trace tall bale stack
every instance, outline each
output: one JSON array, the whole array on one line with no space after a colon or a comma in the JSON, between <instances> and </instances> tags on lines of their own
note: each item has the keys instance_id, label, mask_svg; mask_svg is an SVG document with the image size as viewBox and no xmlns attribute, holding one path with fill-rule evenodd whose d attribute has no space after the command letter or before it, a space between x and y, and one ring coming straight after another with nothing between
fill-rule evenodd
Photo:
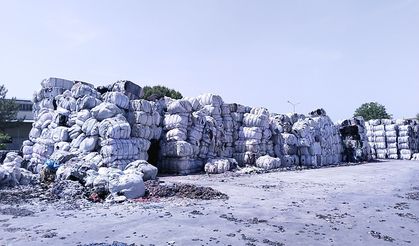
<instances>
[{"instance_id":1,"label":"tall bale stack","mask_svg":"<svg viewBox=\"0 0 419 246\"><path fill-rule=\"evenodd\" d=\"M377 159L377 155L375 145L375 140L373 127L375 127L369 122L371 121L366 121L365 124L366 134L370 151L371 158L373 159Z\"/></svg>"},{"instance_id":2,"label":"tall bale stack","mask_svg":"<svg viewBox=\"0 0 419 246\"><path fill-rule=\"evenodd\" d=\"M341 150L339 138L335 125L326 114L326 112L321 108L310 113L309 116L299 120L293 125L292 129L296 134L298 141L300 164L306 166L315 167L336 164L341 160Z\"/></svg>"},{"instance_id":3,"label":"tall bale stack","mask_svg":"<svg viewBox=\"0 0 419 246\"><path fill-rule=\"evenodd\" d=\"M26 160L30 161L28 168L30 171L39 172L45 162L54 151L55 142L68 142L68 131L64 129L55 130L56 127L63 125L63 118L66 119L75 109L76 102L71 96L71 90L73 86L73 81L66 80L55 78L49 78L41 82L42 88L34 94L33 100L34 106L33 105L34 121L29 136L29 141L25 141L25 147L24 154ZM64 105L63 100L58 100L58 104L60 111L57 110L57 104L55 98L65 93L70 100ZM55 138L52 137L54 132Z\"/></svg>"},{"instance_id":4,"label":"tall bale stack","mask_svg":"<svg viewBox=\"0 0 419 246\"><path fill-rule=\"evenodd\" d=\"M397 140L398 148L400 152L400 158L410 160L415 152L417 152L417 136L415 132L416 124L415 126L415 121L407 120L401 120L397 121L399 132Z\"/></svg>"},{"instance_id":5,"label":"tall bale stack","mask_svg":"<svg viewBox=\"0 0 419 246\"><path fill-rule=\"evenodd\" d=\"M165 114L163 117L163 131L161 143L161 160L159 163L159 167L162 171L171 172L175 172L183 174L186 174L197 171L201 169L202 164L196 162L196 157L199 152L199 148L186 141L188 138L188 130L192 125L191 117L193 108L191 103L187 100L183 99L184 100L169 100L167 106ZM196 126L192 129L197 130ZM199 142L200 138L196 141Z\"/></svg>"},{"instance_id":6,"label":"tall bale stack","mask_svg":"<svg viewBox=\"0 0 419 246\"><path fill-rule=\"evenodd\" d=\"M243 126L243 122L244 114L250 112L250 108L245 107L244 105L238 104L233 104L230 108L230 114L232 118L233 122L233 153L232 157L236 159L236 160L241 159L242 155L245 151L243 148L244 148L243 141L239 141L240 136L240 130ZM241 161L240 165L244 165Z\"/></svg>"},{"instance_id":7,"label":"tall bale stack","mask_svg":"<svg viewBox=\"0 0 419 246\"><path fill-rule=\"evenodd\" d=\"M385 125L387 125L383 123L388 123L387 121L378 119L376 120L370 120L370 122L369 122L372 127L373 131L374 142L374 146L376 154L377 159L386 159L387 157L387 146L385 130Z\"/></svg>"},{"instance_id":8,"label":"tall bale stack","mask_svg":"<svg viewBox=\"0 0 419 246\"><path fill-rule=\"evenodd\" d=\"M51 78L41 82L42 89L34 95L34 109L35 121L29 136L29 140L24 142L23 150L25 159L30 161L29 170L39 172L49 158L57 151L62 151L76 154L82 157L88 155L90 160L94 160L96 166L115 167L122 170L131 162L135 160L148 160L147 151L150 145L149 139L159 137L156 129L159 119L158 113L150 109L130 107L133 99L138 99L142 93L142 88L129 81L119 81L113 84L96 88L89 83ZM134 123L130 124L126 118L133 112L132 119ZM142 117L148 113L152 114L151 122L148 117ZM152 131L144 126L151 127L156 126ZM139 129L135 123L143 124ZM131 124L137 128L132 132Z\"/></svg>"},{"instance_id":9,"label":"tall bale stack","mask_svg":"<svg viewBox=\"0 0 419 246\"><path fill-rule=\"evenodd\" d=\"M349 119L345 120L339 123L339 130L342 138L343 148L343 162L357 162L368 161L372 158L371 153L371 147L368 141L368 133L365 122L362 117L356 117Z\"/></svg>"},{"instance_id":10,"label":"tall bale stack","mask_svg":"<svg viewBox=\"0 0 419 246\"><path fill-rule=\"evenodd\" d=\"M273 138L274 150L275 156L281 158L283 167L288 168L292 167L299 163L298 148L297 146L298 141L294 131L293 133L292 127L295 122L292 120L298 120L298 118L291 115L281 114L275 114L275 113L271 115L271 126L273 134Z\"/></svg>"},{"instance_id":11,"label":"tall bale stack","mask_svg":"<svg viewBox=\"0 0 419 246\"><path fill-rule=\"evenodd\" d=\"M388 124L384 125L386 138L387 152L387 158L390 159L399 159L398 139L399 133L399 128L397 124L395 124L392 120L391 124Z\"/></svg>"},{"instance_id":12,"label":"tall bale stack","mask_svg":"<svg viewBox=\"0 0 419 246\"><path fill-rule=\"evenodd\" d=\"M243 117L243 126L239 130L239 134L238 139L235 144L236 151L237 151L234 155L234 157L237 161L239 165L255 165L258 158L262 156L267 154L268 145L273 145L271 141L272 133L269 127L269 113L267 109L263 108L252 108L249 113L245 113Z\"/></svg>"},{"instance_id":13,"label":"tall bale stack","mask_svg":"<svg viewBox=\"0 0 419 246\"><path fill-rule=\"evenodd\" d=\"M203 131L203 137L200 143L200 151L199 156L204 159L220 157L224 155L224 147L226 143L226 139L224 137L224 127L221 107L224 103L222 98L218 95L210 94L204 94L197 97L196 99L198 103L197 112L205 116L205 123ZM224 112L227 114L229 112Z\"/></svg>"},{"instance_id":14,"label":"tall bale stack","mask_svg":"<svg viewBox=\"0 0 419 246\"><path fill-rule=\"evenodd\" d=\"M235 122L232 117L231 113L237 111L237 104L227 104L225 103L221 105L221 111L223 126L222 148L221 151L220 155L221 157L232 158L234 153L234 134L236 126Z\"/></svg>"}]
</instances>

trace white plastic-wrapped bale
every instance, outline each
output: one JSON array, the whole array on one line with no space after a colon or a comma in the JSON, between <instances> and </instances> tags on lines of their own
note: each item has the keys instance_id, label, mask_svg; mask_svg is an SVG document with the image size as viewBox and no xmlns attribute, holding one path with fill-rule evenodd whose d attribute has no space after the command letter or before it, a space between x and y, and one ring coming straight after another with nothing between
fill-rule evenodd
<instances>
[{"instance_id":1,"label":"white plastic-wrapped bale","mask_svg":"<svg viewBox=\"0 0 419 246\"><path fill-rule=\"evenodd\" d=\"M399 134L397 138L397 146L399 150L400 156L401 159L405 159L410 160L415 152L416 148L416 144L414 131L413 129L412 122L406 121L402 122L399 122L400 125L398 125L399 130Z\"/></svg>"},{"instance_id":2,"label":"white plastic-wrapped bale","mask_svg":"<svg viewBox=\"0 0 419 246\"><path fill-rule=\"evenodd\" d=\"M299 119L294 124L292 128L296 134L297 138L298 153L300 157L300 165L315 166L320 166L336 164L341 161L341 144L339 135L336 127L329 117L326 114L325 109L318 109L309 113L309 115L305 117L298 117Z\"/></svg>"},{"instance_id":3,"label":"white plastic-wrapped bale","mask_svg":"<svg viewBox=\"0 0 419 246\"><path fill-rule=\"evenodd\" d=\"M266 155L268 152L272 155L274 155L274 145L272 139L272 132L270 126L270 118L268 110L265 108L259 107L251 108L249 113L244 113L243 118L243 122L242 126L238 128L237 137L235 140L235 152L233 156L237 160L239 165L255 165L257 159L261 156Z\"/></svg>"},{"instance_id":4,"label":"white plastic-wrapped bale","mask_svg":"<svg viewBox=\"0 0 419 246\"><path fill-rule=\"evenodd\" d=\"M205 165L204 168L205 172L211 174L218 174L223 173L229 171L233 169L237 166L237 162L235 159L231 158L217 158L213 159L209 159Z\"/></svg>"},{"instance_id":5,"label":"white plastic-wrapped bale","mask_svg":"<svg viewBox=\"0 0 419 246\"><path fill-rule=\"evenodd\" d=\"M376 154L375 143L375 139L373 133L373 125L369 122L371 121L367 121L365 122L366 134L367 138L369 147L370 147L370 152L372 160L377 158Z\"/></svg>"},{"instance_id":6,"label":"white plastic-wrapped bale","mask_svg":"<svg viewBox=\"0 0 419 246\"><path fill-rule=\"evenodd\" d=\"M144 94L143 88L136 84L130 81L126 80L122 80L116 82L111 85L108 86L109 89L114 92L121 92L127 96L130 100L136 100L141 98L145 95Z\"/></svg>"},{"instance_id":7,"label":"white plastic-wrapped bale","mask_svg":"<svg viewBox=\"0 0 419 246\"><path fill-rule=\"evenodd\" d=\"M199 171L203 168L201 167L195 171L193 159L195 159L198 154L199 150L198 146L199 140L188 142L190 136L194 136L199 137L199 134L195 130L194 135L189 135L191 125L193 124L192 119L192 111L194 107L190 101L186 99L182 99L178 100L159 100L155 108L163 108L164 115L162 122L162 129L160 145L161 152L160 159L157 164L159 169L163 172L188 173ZM179 160L179 165L176 164L176 160Z\"/></svg>"},{"instance_id":8,"label":"white plastic-wrapped bale","mask_svg":"<svg viewBox=\"0 0 419 246\"><path fill-rule=\"evenodd\" d=\"M125 169L125 171L130 170L138 171L143 174L143 177L142 177L144 181L156 179L158 171L158 169L154 166L148 163L147 161L143 160L138 160L128 164Z\"/></svg>"},{"instance_id":9,"label":"white plastic-wrapped bale","mask_svg":"<svg viewBox=\"0 0 419 246\"><path fill-rule=\"evenodd\" d=\"M0 166L0 188L4 186L27 185L36 182L36 177L32 173L25 169L20 167L24 159L15 152L8 152L3 162Z\"/></svg>"},{"instance_id":10,"label":"white plastic-wrapped bale","mask_svg":"<svg viewBox=\"0 0 419 246\"><path fill-rule=\"evenodd\" d=\"M148 156L147 152L150 147L150 141L145 139L137 138L131 138L127 139L101 139L100 143L101 147L100 152L103 158L101 166L108 166L120 168L122 171L126 165L135 160L147 160Z\"/></svg>"},{"instance_id":11,"label":"white plastic-wrapped bale","mask_svg":"<svg viewBox=\"0 0 419 246\"><path fill-rule=\"evenodd\" d=\"M385 132L385 124L383 123L389 123L383 119L381 120L371 120L370 123L371 124L373 129L374 145L376 153L377 159L386 159L388 155L387 150L387 144Z\"/></svg>"},{"instance_id":12,"label":"white plastic-wrapped bale","mask_svg":"<svg viewBox=\"0 0 419 246\"><path fill-rule=\"evenodd\" d=\"M130 102L128 97L121 92L107 92L102 96L103 102L107 102L115 104L117 106L122 109L128 109L129 107Z\"/></svg>"},{"instance_id":13,"label":"white plastic-wrapped bale","mask_svg":"<svg viewBox=\"0 0 419 246\"><path fill-rule=\"evenodd\" d=\"M281 159L279 158L272 157L268 155L266 155L259 157L256 161L256 166L265 170L267 170L276 169L281 167Z\"/></svg>"},{"instance_id":14,"label":"white plastic-wrapped bale","mask_svg":"<svg viewBox=\"0 0 419 246\"><path fill-rule=\"evenodd\" d=\"M398 125L394 124L387 124L389 125L385 125L385 130L387 149L387 158L392 159L399 159L399 153L397 143L397 138L399 134L398 135L399 128L398 130Z\"/></svg>"}]
</instances>

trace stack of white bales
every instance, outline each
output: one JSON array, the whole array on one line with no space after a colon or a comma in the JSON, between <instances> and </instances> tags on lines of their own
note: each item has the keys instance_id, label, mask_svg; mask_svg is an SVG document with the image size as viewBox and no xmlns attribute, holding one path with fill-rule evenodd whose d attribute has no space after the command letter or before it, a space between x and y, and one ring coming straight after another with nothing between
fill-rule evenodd
<instances>
[{"instance_id":1,"label":"stack of white bales","mask_svg":"<svg viewBox=\"0 0 419 246\"><path fill-rule=\"evenodd\" d=\"M281 159L281 164L284 159L284 140L282 135L284 132L283 122L282 119L283 119L282 115L276 114L271 114L270 117L270 127L272 134L272 138L271 138L273 145L273 151L270 155Z\"/></svg>"},{"instance_id":2,"label":"stack of white bales","mask_svg":"<svg viewBox=\"0 0 419 246\"><path fill-rule=\"evenodd\" d=\"M385 126L384 122L388 122L387 121L378 119L374 120L370 120L369 123L372 127L373 131L374 142L374 146L376 154L377 159L386 159L387 157L387 148L385 130Z\"/></svg>"},{"instance_id":3,"label":"stack of white bales","mask_svg":"<svg viewBox=\"0 0 419 246\"><path fill-rule=\"evenodd\" d=\"M234 127L233 134L233 143L234 149L233 156L237 161L237 158L240 158L245 151L244 143L243 141L239 141L240 136L240 130L243 126L243 122L244 116L245 114L250 112L251 108L243 105L237 104L234 105L236 106L232 108L230 114L233 120ZM245 164L243 163L237 163L242 166Z\"/></svg>"},{"instance_id":4,"label":"stack of white bales","mask_svg":"<svg viewBox=\"0 0 419 246\"><path fill-rule=\"evenodd\" d=\"M193 107L196 108L198 113L205 116L205 123L203 131L202 139L200 143L199 150L199 157L203 159L219 157L223 157L225 153L224 152L225 141L224 134L224 127L222 113L222 108L221 108L224 103L221 97L217 95L211 94L204 94L195 98L195 104L198 105Z\"/></svg>"},{"instance_id":5,"label":"stack of white bales","mask_svg":"<svg viewBox=\"0 0 419 246\"><path fill-rule=\"evenodd\" d=\"M160 114L157 110L156 103L152 102L142 99L132 100L131 99L130 103L128 115L128 120L131 126L131 137L141 139L145 143L145 147L151 144L147 143L151 140L160 140L162 133L161 122L161 118ZM147 155L146 153L148 149L140 149L141 155L144 156L143 160L146 160Z\"/></svg>"},{"instance_id":6,"label":"stack of white bales","mask_svg":"<svg viewBox=\"0 0 419 246\"><path fill-rule=\"evenodd\" d=\"M275 128L279 130L273 131L274 148L275 156L281 158L282 166L285 167L291 167L298 163L299 163L299 158L297 154L298 150L297 143L297 138L294 133L292 129L293 123L291 119L288 115L282 114L271 114L271 128Z\"/></svg>"},{"instance_id":7,"label":"stack of white bales","mask_svg":"<svg viewBox=\"0 0 419 246\"><path fill-rule=\"evenodd\" d=\"M20 167L22 163L23 159L18 154L13 152L8 152L2 164L0 162L0 188L4 186L27 185L35 182L36 178L32 173L25 169Z\"/></svg>"},{"instance_id":8,"label":"stack of white bales","mask_svg":"<svg viewBox=\"0 0 419 246\"><path fill-rule=\"evenodd\" d=\"M50 78L41 82L42 89L34 94L33 101L34 105L33 109L35 122L34 122L29 135L29 141L24 142L23 150L25 159L31 161L27 168L31 171L38 172L43 164L54 151L54 144L68 140L68 132L61 128L57 130L54 129L62 123L61 117L66 117L70 114L70 110L60 108L60 111L56 110L57 104L55 98L60 95L69 90L73 87L73 82L66 80L54 78ZM68 105L75 109L75 102L74 100Z\"/></svg>"},{"instance_id":9,"label":"stack of white bales","mask_svg":"<svg viewBox=\"0 0 419 246\"><path fill-rule=\"evenodd\" d=\"M300 164L306 166L322 166L340 163L341 157L341 146L336 127L323 109L319 109L310 113L308 117L298 120L293 126L293 131L296 133L299 150Z\"/></svg>"},{"instance_id":10,"label":"stack of white bales","mask_svg":"<svg viewBox=\"0 0 419 246\"><path fill-rule=\"evenodd\" d=\"M416 151L417 150L417 146L415 137L414 126L411 122L407 121L398 121L399 132L397 140L397 145L399 149L400 153L400 158L409 160Z\"/></svg>"},{"instance_id":11,"label":"stack of white bales","mask_svg":"<svg viewBox=\"0 0 419 246\"><path fill-rule=\"evenodd\" d=\"M234 157L237 161L239 165L255 165L256 161L259 157L267 154L267 150L270 150L271 154L273 151L273 143L271 139L272 135L269 123L270 122L268 109L262 108L252 108L249 113L244 114L243 121L243 126L239 130L239 137L235 144L236 152L234 155Z\"/></svg>"},{"instance_id":12,"label":"stack of white bales","mask_svg":"<svg viewBox=\"0 0 419 246\"><path fill-rule=\"evenodd\" d=\"M187 141L188 137L188 129L192 122L192 105L187 99L183 99L179 100L163 100L159 103L167 103L165 108L166 112L163 118L163 131L161 145L161 159L158 164L159 169L163 171L175 173L186 174L202 169L202 164L196 163L196 157L199 149L197 145L193 145Z\"/></svg>"},{"instance_id":13,"label":"stack of white bales","mask_svg":"<svg viewBox=\"0 0 419 246\"><path fill-rule=\"evenodd\" d=\"M366 121L365 124L366 134L368 142L368 143L370 150L370 154L372 159L377 159L375 144L374 130L373 129L374 126L370 123L372 121Z\"/></svg>"},{"instance_id":14,"label":"stack of white bales","mask_svg":"<svg viewBox=\"0 0 419 246\"><path fill-rule=\"evenodd\" d=\"M42 81L43 89L37 93L34 99L35 107L35 122L29 136L30 141L25 141L23 149L25 159L30 160L29 170L39 172L47 159L51 156L54 151L68 151L83 156L88 156L97 166L114 167L123 170L128 163L138 159L147 160L147 151L150 145L149 139L158 135L159 116L153 108L137 106L136 101L130 102L130 99L138 99L142 93L142 88L128 81L119 81L106 87L102 87L99 91L92 85L84 82L74 82L53 78ZM135 123L147 125L153 129L152 133L148 129L140 128L137 124L133 124L135 131L131 137L131 126L126 117L129 110ZM142 117L147 114L152 115L150 124L149 117ZM144 108L147 113L141 113ZM50 87L56 89L46 89Z\"/></svg>"},{"instance_id":15,"label":"stack of white bales","mask_svg":"<svg viewBox=\"0 0 419 246\"><path fill-rule=\"evenodd\" d=\"M412 120L412 125L414 134L414 138L416 143L416 146L415 153L419 153L419 120Z\"/></svg>"},{"instance_id":16,"label":"stack of white bales","mask_svg":"<svg viewBox=\"0 0 419 246\"><path fill-rule=\"evenodd\" d=\"M399 159L398 140L399 133L398 135L399 128L398 125L393 122L390 122L393 124L388 124L384 126L385 128L386 141L387 149L387 158L390 159Z\"/></svg>"},{"instance_id":17,"label":"stack of white bales","mask_svg":"<svg viewBox=\"0 0 419 246\"><path fill-rule=\"evenodd\" d=\"M237 110L237 104L227 104L225 103L221 105L221 110L223 125L222 151L221 153L221 157L232 158L234 153L234 148L233 144L235 143L234 137L234 133L236 130L236 125L231 114L232 112L236 112Z\"/></svg>"}]
</instances>

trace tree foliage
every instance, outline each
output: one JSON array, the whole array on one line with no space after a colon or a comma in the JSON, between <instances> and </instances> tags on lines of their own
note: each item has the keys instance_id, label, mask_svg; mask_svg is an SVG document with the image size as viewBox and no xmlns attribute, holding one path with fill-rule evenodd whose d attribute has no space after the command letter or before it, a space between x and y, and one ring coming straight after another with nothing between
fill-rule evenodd
<instances>
[{"instance_id":1,"label":"tree foliage","mask_svg":"<svg viewBox=\"0 0 419 246\"><path fill-rule=\"evenodd\" d=\"M183 97L181 93L173 89L170 89L164 86L158 85L156 86L149 87L151 86L146 86L143 88L144 92L144 98L151 100L158 98L160 98L166 96L175 99L180 99Z\"/></svg>"},{"instance_id":2,"label":"tree foliage","mask_svg":"<svg viewBox=\"0 0 419 246\"><path fill-rule=\"evenodd\" d=\"M5 87L4 85L0 85L0 149L2 149L5 147L4 143L9 141L10 137L7 134L3 133L4 129L2 129L5 125L6 122L13 120L15 120L17 115L18 109L19 107L14 98L12 99L6 99L6 96L8 91Z\"/></svg>"},{"instance_id":3,"label":"tree foliage","mask_svg":"<svg viewBox=\"0 0 419 246\"><path fill-rule=\"evenodd\" d=\"M376 102L368 102L370 103L365 103L355 110L354 116L361 116L365 119L363 120L380 119L389 119L393 116L391 114L387 113L385 106L380 104Z\"/></svg>"},{"instance_id":4,"label":"tree foliage","mask_svg":"<svg viewBox=\"0 0 419 246\"><path fill-rule=\"evenodd\" d=\"M2 133L0 130L0 150L5 149L6 145L5 143L9 142L10 140L10 136L6 135L8 134Z\"/></svg>"},{"instance_id":5,"label":"tree foliage","mask_svg":"<svg viewBox=\"0 0 419 246\"><path fill-rule=\"evenodd\" d=\"M419 113L416 114L416 119L419 120Z\"/></svg>"}]
</instances>

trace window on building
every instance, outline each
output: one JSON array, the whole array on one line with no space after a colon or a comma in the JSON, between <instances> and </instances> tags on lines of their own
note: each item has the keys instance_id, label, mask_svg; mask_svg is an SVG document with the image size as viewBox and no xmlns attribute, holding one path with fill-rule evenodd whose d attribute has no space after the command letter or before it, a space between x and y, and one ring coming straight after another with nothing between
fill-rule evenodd
<instances>
[{"instance_id":1,"label":"window on building","mask_svg":"<svg viewBox=\"0 0 419 246\"><path fill-rule=\"evenodd\" d=\"M19 110L22 111L32 111L33 105L31 104L20 104L19 106Z\"/></svg>"}]
</instances>

